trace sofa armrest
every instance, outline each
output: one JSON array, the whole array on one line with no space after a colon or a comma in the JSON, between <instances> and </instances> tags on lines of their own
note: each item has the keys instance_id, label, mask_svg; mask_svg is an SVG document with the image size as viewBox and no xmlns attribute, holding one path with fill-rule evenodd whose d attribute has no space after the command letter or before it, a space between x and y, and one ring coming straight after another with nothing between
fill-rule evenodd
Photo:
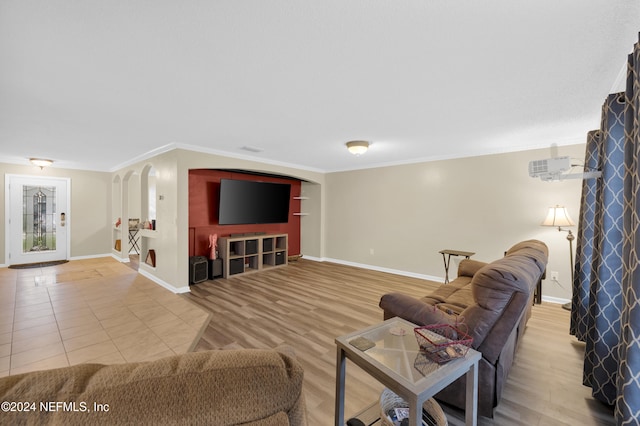
<instances>
[{"instance_id":1,"label":"sofa armrest","mask_svg":"<svg viewBox=\"0 0 640 426\"><path fill-rule=\"evenodd\" d=\"M455 325L457 317L446 313L434 306L408 295L400 293L388 293L381 297L379 305L384 311L384 319L388 319L397 316L418 325L439 324L448 324Z\"/></svg>"},{"instance_id":2,"label":"sofa armrest","mask_svg":"<svg viewBox=\"0 0 640 426\"><path fill-rule=\"evenodd\" d=\"M487 265L487 263L485 262L469 259L463 259L460 263L458 267L458 276L462 276L473 277L478 270Z\"/></svg>"}]
</instances>

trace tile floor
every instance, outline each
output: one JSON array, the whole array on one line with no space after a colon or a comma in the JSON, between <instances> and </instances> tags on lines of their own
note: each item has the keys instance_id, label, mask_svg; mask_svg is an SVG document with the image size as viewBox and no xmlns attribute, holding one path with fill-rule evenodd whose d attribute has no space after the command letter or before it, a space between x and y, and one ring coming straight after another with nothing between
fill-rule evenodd
<instances>
[{"instance_id":1,"label":"tile floor","mask_svg":"<svg viewBox=\"0 0 640 426\"><path fill-rule=\"evenodd\" d=\"M31 371L91 362L114 363L150 360L170 355L185 353L192 349L209 317L207 313L181 296L172 293L149 280L125 265L111 258L70 261L63 265L31 269L18 269L0 268L0 377Z\"/></svg>"}]
</instances>

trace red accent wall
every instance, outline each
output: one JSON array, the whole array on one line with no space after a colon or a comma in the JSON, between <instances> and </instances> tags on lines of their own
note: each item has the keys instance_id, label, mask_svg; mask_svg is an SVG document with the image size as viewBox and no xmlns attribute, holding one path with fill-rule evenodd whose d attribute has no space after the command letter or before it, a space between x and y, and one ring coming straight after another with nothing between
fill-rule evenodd
<instances>
[{"instance_id":1,"label":"red accent wall","mask_svg":"<svg viewBox=\"0 0 640 426\"><path fill-rule=\"evenodd\" d=\"M287 233L289 246L288 255L300 255L300 216L294 216L293 212L300 212L301 201L292 198L301 194L301 180L246 174L221 170L196 169L189 172L189 256L204 256L209 257L209 234L216 234L220 237L229 236L230 234L256 232L277 233ZM288 223L276 224L222 225L218 224L218 199L220 182L222 178L230 179L282 183L291 184L291 197Z\"/></svg>"}]
</instances>

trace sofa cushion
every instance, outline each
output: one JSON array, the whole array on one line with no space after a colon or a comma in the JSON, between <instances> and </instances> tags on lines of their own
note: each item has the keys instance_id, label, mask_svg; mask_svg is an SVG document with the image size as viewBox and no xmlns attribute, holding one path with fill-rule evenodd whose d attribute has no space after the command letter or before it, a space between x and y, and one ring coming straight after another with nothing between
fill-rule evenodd
<instances>
[{"instance_id":1,"label":"sofa cushion","mask_svg":"<svg viewBox=\"0 0 640 426\"><path fill-rule=\"evenodd\" d=\"M426 303L411 296L397 292L384 294L380 301L380 306L383 310L385 320L397 316L418 325L437 324L448 324L455 325L458 316L456 316L439 309L436 305Z\"/></svg>"},{"instance_id":2,"label":"sofa cushion","mask_svg":"<svg viewBox=\"0 0 640 426\"><path fill-rule=\"evenodd\" d=\"M455 295L460 291L469 285L471 281L471 277L464 276L458 278L446 285L442 285L428 295L422 298L421 300L428 304L435 305L446 302L456 304L461 307L466 307L470 304L471 300L466 300L463 298ZM470 289L466 294L471 297Z\"/></svg>"},{"instance_id":3,"label":"sofa cushion","mask_svg":"<svg viewBox=\"0 0 640 426\"><path fill-rule=\"evenodd\" d=\"M244 424L266 425L285 424L283 418L293 425L307 424L302 389L303 370L292 356L273 350L224 350L192 353L164 358L156 361L110 365L88 364L11 376L0 379L0 395L3 401L49 401L73 403L79 408L83 402L93 411L93 403L108 404L109 412L76 412L65 410L50 412L41 410L3 414L9 424L53 424L78 425L90 423L115 424L208 424L225 425Z\"/></svg>"}]
</instances>

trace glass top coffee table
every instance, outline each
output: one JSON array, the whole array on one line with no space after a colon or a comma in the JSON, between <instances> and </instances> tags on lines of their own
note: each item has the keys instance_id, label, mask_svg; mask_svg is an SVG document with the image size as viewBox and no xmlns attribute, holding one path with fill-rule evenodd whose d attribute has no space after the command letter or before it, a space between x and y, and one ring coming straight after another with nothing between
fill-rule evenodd
<instances>
[{"instance_id":1,"label":"glass top coffee table","mask_svg":"<svg viewBox=\"0 0 640 426\"><path fill-rule=\"evenodd\" d=\"M346 365L347 358L402 398L410 405L410 425L421 426L421 407L425 402L458 378L466 374L466 402L465 419L466 425L477 425L478 363L482 354L470 348L463 357L441 364L433 362L421 352L414 333L416 325L399 318L393 318L376 325L336 338L337 356L335 426L344 426L344 408Z\"/></svg>"}]
</instances>

